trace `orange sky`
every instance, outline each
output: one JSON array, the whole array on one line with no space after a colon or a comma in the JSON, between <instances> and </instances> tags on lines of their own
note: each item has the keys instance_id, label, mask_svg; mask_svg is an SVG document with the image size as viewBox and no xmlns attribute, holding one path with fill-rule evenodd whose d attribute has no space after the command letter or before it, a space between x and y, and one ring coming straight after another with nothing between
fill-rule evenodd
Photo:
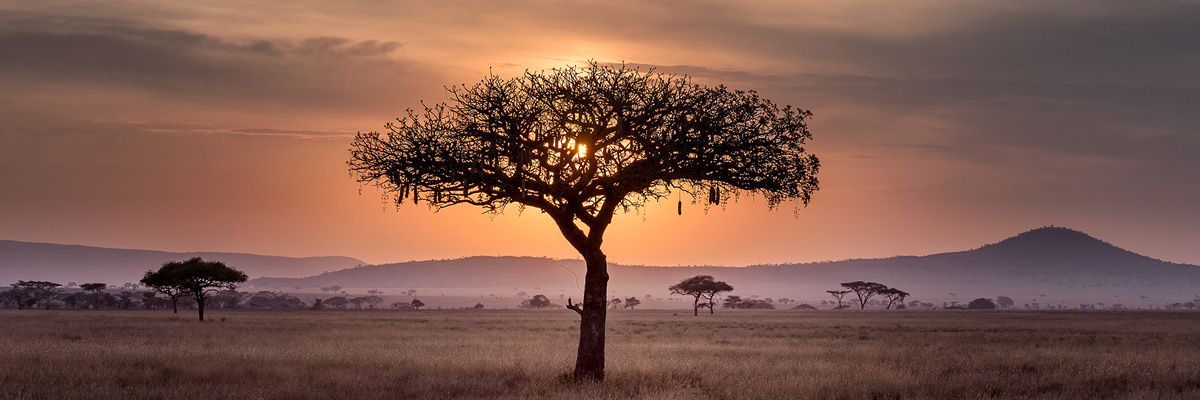
<instances>
[{"instance_id":1,"label":"orange sky","mask_svg":"<svg viewBox=\"0 0 1200 400\"><path fill-rule=\"evenodd\" d=\"M767 212L764 202L748 198L705 214L698 204L675 216L673 201L617 218L604 247L613 263L742 265L930 253L967 249L1047 224L1071 227L1145 255L1177 262L1200 263L1200 126L1200 54L1190 38L1200 37L1200 5L1186 1L1139 4L1087 1L966 4L956 1L872 2L624 2L620 1L414 2L345 1L85 2L50 0L0 6L0 235L0 239L181 251L231 251L294 256L348 255L373 263L480 255L576 256L547 218L532 211L491 217L464 205L434 213L423 206L390 207L371 187L360 188L345 170L353 132L375 130L407 108L447 100L442 86L475 82L490 72L504 76L587 61L623 62L689 76L699 82L760 91L766 98L814 111L810 151L822 157L821 188L808 208Z\"/></svg>"}]
</instances>

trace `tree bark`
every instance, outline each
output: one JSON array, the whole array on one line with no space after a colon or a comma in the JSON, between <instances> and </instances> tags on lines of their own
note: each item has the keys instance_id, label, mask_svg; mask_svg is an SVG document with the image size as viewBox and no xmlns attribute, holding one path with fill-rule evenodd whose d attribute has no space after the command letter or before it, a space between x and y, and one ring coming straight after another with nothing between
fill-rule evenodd
<instances>
[{"instance_id":1,"label":"tree bark","mask_svg":"<svg viewBox=\"0 0 1200 400\"><path fill-rule=\"evenodd\" d=\"M584 298L581 306L577 311L581 314L579 343L574 377L577 382L590 381L604 381L605 353L606 297L608 278L606 257L598 248L582 252L587 266L584 288Z\"/></svg>"},{"instance_id":2,"label":"tree bark","mask_svg":"<svg viewBox=\"0 0 1200 400\"><path fill-rule=\"evenodd\" d=\"M204 321L204 306L205 298L202 296L197 296L197 299L196 297L198 307L199 319L200 321Z\"/></svg>"}]
</instances>

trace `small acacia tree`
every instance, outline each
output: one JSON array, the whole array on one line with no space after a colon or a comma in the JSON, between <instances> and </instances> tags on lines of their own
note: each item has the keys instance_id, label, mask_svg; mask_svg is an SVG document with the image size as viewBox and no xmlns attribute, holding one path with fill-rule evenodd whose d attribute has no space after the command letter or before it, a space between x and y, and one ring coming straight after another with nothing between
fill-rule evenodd
<instances>
[{"instance_id":1,"label":"small acacia tree","mask_svg":"<svg viewBox=\"0 0 1200 400\"><path fill-rule=\"evenodd\" d=\"M888 288L886 285L874 282L855 281L853 282L842 283L841 286L855 293L859 300L860 309L865 309L866 303L873 296Z\"/></svg>"},{"instance_id":2,"label":"small acacia tree","mask_svg":"<svg viewBox=\"0 0 1200 400\"><path fill-rule=\"evenodd\" d=\"M51 300L60 293L62 293L61 284L47 281L23 281L19 280L17 283L9 285L13 288L11 291L18 304L19 307L26 305L32 308L41 303L43 307L47 309L51 307Z\"/></svg>"},{"instance_id":3,"label":"small acacia tree","mask_svg":"<svg viewBox=\"0 0 1200 400\"><path fill-rule=\"evenodd\" d=\"M831 294L835 298L837 302L837 308L835 308L839 310L847 307L843 305L843 298L848 294L852 292L848 290L828 290L827 293Z\"/></svg>"},{"instance_id":4,"label":"small acacia tree","mask_svg":"<svg viewBox=\"0 0 1200 400\"><path fill-rule=\"evenodd\" d=\"M675 190L688 193L692 199L706 198L709 204L723 203L739 193L753 192L764 197L770 209L791 198L807 204L817 186L818 159L805 151L808 111L778 106L754 93L695 85L685 78L592 63L589 67L527 73L511 80L490 76L474 86L449 88L449 102L425 107L386 125L388 133L358 133L352 145L349 167L360 182L372 182L393 195L395 202L425 202L435 208L467 203L497 214L510 204L536 208L552 219L569 244L581 254L587 265L582 303L566 305L580 315L580 336L574 376L577 380L603 380L608 273L606 256L600 247L615 212L640 208L648 201L669 198Z\"/></svg>"},{"instance_id":5,"label":"small acacia tree","mask_svg":"<svg viewBox=\"0 0 1200 400\"><path fill-rule=\"evenodd\" d=\"M205 303L209 294L221 290L235 290L237 283L245 282L248 278L245 274L218 261L205 261L200 257L196 257L183 261L165 262L158 271L147 271L140 283L171 296L174 304L179 296L190 295L194 297L197 303L198 312L200 321L204 320ZM164 288L170 288L168 293Z\"/></svg>"},{"instance_id":6,"label":"small acacia tree","mask_svg":"<svg viewBox=\"0 0 1200 400\"><path fill-rule=\"evenodd\" d=\"M895 305L903 306L905 300L910 294L899 289L887 287L878 291L877 293L887 299L886 309L891 309Z\"/></svg>"},{"instance_id":7,"label":"small acacia tree","mask_svg":"<svg viewBox=\"0 0 1200 400\"><path fill-rule=\"evenodd\" d=\"M694 315L698 316L698 309L701 307L706 307L710 309L710 314L714 313L715 303L714 298L718 293L732 291L732 287L726 283L721 281L714 281L713 276L703 275L699 275L685 280L675 285L669 287L669 291L674 294L694 296ZM704 298L708 301L702 303L699 301Z\"/></svg>"},{"instance_id":8,"label":"small acacia tree","mask_svg":"<svg viewBox=\"0 0 1200 400\"><path fill-rule=\"evenodd\" d=\"M174 277L167 274L162 274L161 269L158 271L147 271L140 281L140 283L166 296L171 300L173 312L177 314L178 310L178 300L189 293L173 280Z\"/></svg>"}]
</instances>

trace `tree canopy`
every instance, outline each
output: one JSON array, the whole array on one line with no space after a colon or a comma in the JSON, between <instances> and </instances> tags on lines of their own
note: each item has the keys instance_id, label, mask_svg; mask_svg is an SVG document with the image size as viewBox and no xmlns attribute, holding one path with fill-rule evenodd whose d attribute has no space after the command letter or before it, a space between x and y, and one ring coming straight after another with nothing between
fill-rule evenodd
<instances>
[{"instance_id":1,"label":"tree canopy","mask_svg":"<svg viewBox=\"0 0 1200 400\"><path fill-rule=\"evenodd\" d=\"M230 267L219 261L206 261L199 257L195 257L184 261L176 261L164 263L158 271L147 271L140 283L170 296L175 303L180 296L189 295L193 296L197 302L199 318L203 322L205 301L210 293L222 290L234 290L237 283L245 282L248 278L245 273Z\"/></svg>"},{"instance_id":2,"label":"tree canopy","mask_svg":"<svg viewBox=\"0 0 1200 400\"><path fill-rule=\"evenodd\" d=\"M875 295L889 288L885 285L874 282L855 281L853 282L842 283L841 286L855 293L859 300L860 309L864 309L868 300Z\"/></svg>"},{"instance_id":3,"label":"tree canopy","mask_svg":"<svg viewBox=\"0 0 1200 400\"><path fill-rule=\"evenodd\" d=\"M710 309L710 314L714 313L715 303L714 297L721 292L726 292L734 290L731 286L724 282L720 281L715 281L713 277L708 275L701 275L686 279L677 284L670 286L669 289L672 294L688 295L694 297L694 315L698 315L698 308L702 307L706 307ZM707 303L701 303L700 299L707 299Z\"/></svg>"},{"instance_id":4,"label":"tree canopy","mask_svg":"<svg viewBox=\"0 0 1200 400\"><path fill-rule=\"evenodd\" d=\"M510 204L539 209L551 218L566 239L587 261L583 303L567 305L581 315L579 350L574 377L585 380L603 380L604 337L608 277L606 257L600 246L614 213L642 207L647 201L668 198L675 191L687 192L693 200L707 199L706 204L719 204L746 192L764 197L770 209L792 198L806 205L817 188L818 159L804 150L805 141L812 137L805 123L812 113L789 106L780 107L753 92L695 86L688 78L592 63L586 68L571 67L544 72L529 72L509 80L491 75L475 85L449 88L449 101L409 112L386 126L386 132L358 133L352 144L349 168L360 182L375 184L398 204L423 202L436 209L458 204L471 204L497 214Z\"/></svg>"}]
</instances>

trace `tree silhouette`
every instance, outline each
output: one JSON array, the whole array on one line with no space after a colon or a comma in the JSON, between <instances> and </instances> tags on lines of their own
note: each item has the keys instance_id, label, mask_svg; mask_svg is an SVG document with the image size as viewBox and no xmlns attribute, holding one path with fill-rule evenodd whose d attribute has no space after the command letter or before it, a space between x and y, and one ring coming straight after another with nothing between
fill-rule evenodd
<instances>
[{"instance_id":1,"label":"tree silhouette","mask_svg":"<svg viewBox=\"0 0 1200 400\"><path fill-rule=\"evenodd\" d=\"M852 292L848 290L828 290L827 293L831 294L837 301L837 309L842 309L846 307L843 304L843 299L845 295L846 295Z\"/></svg>"},{"instance_id":2,"label":"tree silhouette","mask_svg":"<svg viewBox=\"0 0 1200 400\"><path fill-rule=\"evenodd\" d=\"M50 300L63 291L59 288L62 284L46 281L26 281L18 280L18 282L10 285L13 289L9 290L20 308L27 306L31 308L40 303L43 307L47 309L51 307Z\"/></svg>"},{"instance_id":3,"label":"tree silhouette","mask_svg":"<svg viewBox=\"0 0 1200 400\"><path fill-rule=\"evenodd\" d=\"M706 198L708 204L720 204L744 192L764 196L770 209L791 198L807 204L817 185L818 160L802 147L811 136L805 123L811 112L776 105L752 92L695 86L685 78L593 63L588 67L532 72L507 80L491 75L473 86L448 88L450 100L409 113L386 126L387 133L358 133L352 145L349 168L361 183L373 183L392 195L397 204L425 202L435 209L468 203L498 214L509 204L536 208L551 218L570 245L582 255L587 265L582 303L567 306L581 315L579 343L574 376L577 380L603 380L608 271L601 243L615 212L641 208L649 201L668 198L678 189L693 199Z\"/></svg>"},{"instance_id":4,"label":"tree silhouette","mask_svg":"<svg viewBox=\"0 0 1200 400\"><path fill-rule=\"evenodd\" d=\"M418 299L413 299L411 303L412 307L419 309L425 306L425 303L424 303Z\"/></svg>"},{"instance_id":5,"label":"tree silhouette","mask_svg":"<svg viewBox=\"0 0 1200 400\"><path fill-rule=\"evenodd\" d=\"M866 302L875 295L888 288L887 286L874 282L853 281L853 282L842 283L841 286L855 293L859 299L860 309L865 309Z\"/></svg>"},{"instance_id":6,"label":"tree silhouette","mask_svg":"<svg viewBox=\"0 0 1200 400\"><path fill-rule=\"evenodd\" d=\"M698 316L698 308L702 307L706 307L710 309L710 314L714 313L714 307L715 305L714 296L722 292L733 291L732 287L726 283L721 281L714 281L713 276L703 275L699 275L685 280L675 285L669 287L669 291L674 294L694 296L694 315ZM701 304L700 300L706 298L708 302Z\"/></svg>"},{"instance_id":7,"label":"tree silhouette","mask_svg":"<svg viewBox=\"0 0 1200 400\"><path fill-rule=\"evenodd\" d=\"M992 299L986 298L978 298L968 303L967 309L995 309L996 305Z\"/></svg>"},{"instance_id":8,"label":"tree silhouette","mask_svg":"<svg viewBox=\"0 0 1200 400\"><path fill-rule=\"evenodd\" d=\"M898 305L903 306L905 300L910 294L899 289L886 287L876 292L888 300L886 307L888 310L894 305Z\"/></svg>"},{"instance_id":9,"label":"tree silhouette","mask_svg":"<svg viewBox=\"0 0 1200 400\"><path fill-rule=\"evenodd\" d=\"M998 296L996 299L996 304L1002 308L1006 309L1012 307L1015 303L1010 297L1004 296Z\"/></svg>"},{"instance_id":10,"label":"tree silhouette","mask_svg":"<svg viewBox=\"0 0 1200 400\"><path fill-rule=\"evenodd\" d=\"M636 297L629 297L625 299L624 308L634 309L637 306L641 304L641 301Z\"/></svg>"},{"instance_id":11,"label":"tree silhouette","mask_svg":"<svg viewBox=\"0 0 1200 400\"><path fill-rule=\"evenodd\" d=\"M236 289L236 283L245 282L248 278L245 274L218 261L206 261L199 257L195 257L185 261L167 262L157 271L147 271L143 278L141 283L172 297L173 303L177 302L178 297L184 295L190 295L194 297L198 305L199 320L203 322L205 303L210 293L222 290L232 290ZM162 289L169 288L170 294Z\"/></svg>"}]
</instances>

